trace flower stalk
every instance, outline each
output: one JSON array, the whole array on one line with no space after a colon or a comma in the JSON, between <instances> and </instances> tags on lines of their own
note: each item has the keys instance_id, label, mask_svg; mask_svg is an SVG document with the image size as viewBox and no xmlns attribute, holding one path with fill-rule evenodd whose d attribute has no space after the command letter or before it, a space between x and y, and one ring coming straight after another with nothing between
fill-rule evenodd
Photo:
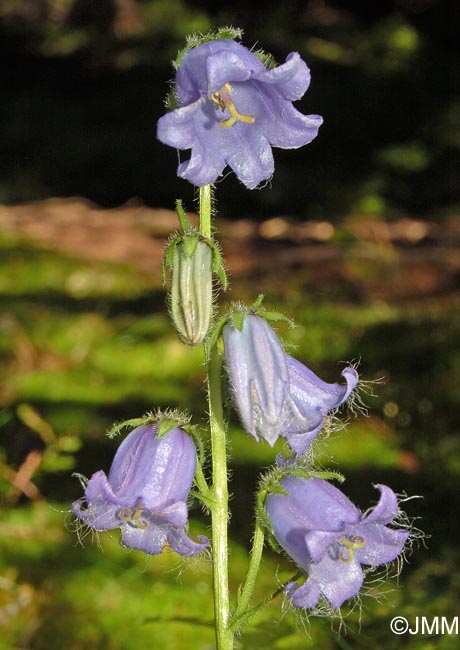
<instances>
[{"instance_id":1,"label":"flower stalk","mask_svg":"<svg viewBox=\"0 0 460 650\"><path fill-rule=\"evenodd\" d=\"M233 650L233 633L228 627L230 613L228 575L228 486L226 433L223 415L221 376L222 358L216 345L208 351L207 367L208 377L208 395L211 441L212 466L211 509L212 533L212 549L216 643L217 650Z\"/></svg>"},{"instance_id":2,"label":"flower stalk","mask_svg":"<svg viewBox=\"0 0 460 650\"><path fill-rule=\"evenodd\" d=\"M216 650L233 650L234 633L228 628L230 614L230 607L228 577L228 521L229 517L228 502L228 483L226 433L223 410L222 380L221 376L222 362L222 356L216 343L207 347L206 353L209 418L211 441L212 471L212 483L210 491L210 502L212 534L212 552L214 595L214 611L216 642ZM200 220L199 226L201 234L205 237L211 237L211 209L212 201L210 184L200 188L199 194L200 204L199 214Z\"/></svg>"}]
</instances>

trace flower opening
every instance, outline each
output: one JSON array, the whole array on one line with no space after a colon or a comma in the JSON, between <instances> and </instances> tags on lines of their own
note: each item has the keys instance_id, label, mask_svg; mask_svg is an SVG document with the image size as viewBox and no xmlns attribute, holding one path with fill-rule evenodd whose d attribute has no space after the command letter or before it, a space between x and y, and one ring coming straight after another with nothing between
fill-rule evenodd
<instances>
[{"instance_id":1,"label":"flower opening","mask_svg":"<svg viewBox=\"0 0 460 650\"><path fill-rule=\"evenodd\" d=\"M322 479L287 476L280 481L287 495L271 494L266 498L266 510L272 524L275 537L280 545L307 575L307 580L300 586L294 582L287 584L286 591L295 606L305 609L315 608L322 594L333 608L339 608L344 601L358 594L362 586L364 577L363 565L372 568L392 562L400 555L409 536L409 530L390 527L399 514L397 497L391 489L384 485L375 485L380 492L380 500L374 508L363 514L339 489Z\"/></svg>"},{"instance_id":2,"label":"flower opening","mask_svg":"<svg viewBox=\"0 0 460 650\"><path fill-rule=\"evenodd\" d=\"M175 81L177 108L162 116L158 122L157 135L161 142L179 149L191 149L191 158L178 166L177 175L198 186L214 183L228 164L247 188L253 189L272 176L274 169L272 146L283 148L298 148L313 141L323 120L319 115L304 115L294 108L292 102L301 98L309 86L310 74L308 67L297 52L289 54L285 63L272 69L267 69L258 56L234 40L220 39L205 42L187 51L179 63Z\"/></svg>"}]
</instances>

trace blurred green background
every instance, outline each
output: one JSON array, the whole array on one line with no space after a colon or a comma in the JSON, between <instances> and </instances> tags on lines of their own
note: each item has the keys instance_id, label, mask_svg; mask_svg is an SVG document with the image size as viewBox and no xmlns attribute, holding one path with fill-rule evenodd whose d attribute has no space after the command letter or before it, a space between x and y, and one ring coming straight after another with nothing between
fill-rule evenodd
<instances>
[{"instance_id":1,"label":"blurred green background","mask_svg":"<svg viewBox=\"0 0 460 650\"><path fill-rule=\"evenodd\" d=\"M416 546L398 582L368 585L371 596L347 616L340 635L338 620L302 619L282 606L281 596L255 620L237 647L253 650L308 648L362 650L411 648L424 650L457 648L456 638L448 635L393 635L388 627L393 616L457 617L460 591L458 498L460 467L458 412L460 397L459 201L460 93L458 82L458 2L407 0L374 3L285 0L261 11L242 1L230 4L179 0L4 0L0 4L1 119L0 212L0 649L127 650L213 648L211 575L208 559L185 564L171 553L152 558L120 548L117 531L82 540L68 508L82 491L73 471L87 475L109 466L116 446L104 433L114 421L138 416L153 407L179 406L204 425L206 406L202 351L183 347L170 328L159 276L162 250L177 221L169 209L180 195L193 210L193 187L175 177L177 154L155 141L155 126L172 73L169 63L189 33L231 24L245 28L245 44L263 46L281 62L291 50L298 50L312 68L312 86L298 107L305 113L320 113L326 118L317 141L299 151L275 151L276 172L270 188L246 192L231 175L218 185L219 228L231 278L231 298L250 302L265 292L267 307L281 309L299 325L295 330L278 329L288 348L327 381L336 381L345 361L359 360L362 377L374 384L366 400L370 417L349 415L349 426L321 443L319 462L346 474L345 491L363 510L377 499L372 483L387 483L401 494L424 496L404 504L408 514L427 535L426 544ZM251 530L251 497L260 471L273 461L273 449L244 435L230 410L232 458L231 584L234 593L245 574ZM267 552L256 592L261 600L295 572L291 562ZM191 526L193 534L206 533L209 522L195 503Z\"/></svg>"}]
</instances>

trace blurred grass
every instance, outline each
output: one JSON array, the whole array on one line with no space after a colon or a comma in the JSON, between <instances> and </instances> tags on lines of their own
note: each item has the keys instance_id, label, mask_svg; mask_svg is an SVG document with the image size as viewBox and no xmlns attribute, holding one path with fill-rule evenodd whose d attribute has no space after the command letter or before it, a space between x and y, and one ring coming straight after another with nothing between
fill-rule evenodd
<instances>
[{"instance_id":1,"label":"blurred grass","mask_svg":"<svg viewBox=\"0 0 460 650\"><path fill-rule=\"evenodd\" d=\"M209 560L184 563L170 552L151 559L119 547L118 531L100 535L99 542L88 536L80 547L68 505L82 493L78 481L70 476L72 470L89 475L101 467L108 469L115 444L103 435L113 421L136 416L158 405L187 408L203 425L206 409L202 352L180 344L171 329L159 292L145 275L129 266L86 261L36 246L32 241L9 238L2 246L4 264L0 274L0 363L5 379L2 386L0 480L2 509L0 513L0 648L130 650L156 647L205 650L213 647L213 632L206 624L213 617ZM455 317L456 305L434 300L407 303L356 299L341 288L323 285L321 294L307 297L299 277L273 285L266 307L282 308L299 323L295 329L278 328L287 348L328 381L338 381L344 361L362 359L361 373L366 380L385 380L371 385L376 397L366 396L371 418L348 414L348 428L330 434L318 447L318 462L347 474L347 492L363 509L376 500L372 482L388 482L399 491L425 495L425 500L406 504L411 517L423 513L422 527L432 536L429 553L421 547L400 579L400 589L389 590L384 600L364 599L362 614L356 609L346 617L347 635L337 635L340 621L306 620L282 608L282 597L257 616L237 647L244 649L320 648L324 650L373 650L377 647L451 650L450 639L404 638L404 646L387 628L393 615L454 615L460 589L458 572L453 570L458 552L457 500L460 456L456 418L460 380L460 323ZM246 572L252 513L248 494L254 489L260 470L271 464L282 443L272 449L244 434L230 408L232 463L231 581L233 594ZM295 572L291 562L267 552L257 587L257 598L262 599ZM38 492L32 503L12 484L12 476L37 452L40 463L30 478ZM192 512L191 534L206 533L207 521L195 506ZM234 294L255 298L253 284L234 278ZM381 269L367 275L361 261L360 283L384 281ZM77 292L74 276L92 279ZM350 251L354 242L343 236L341 245ZM387 588L370 585L375 594Z\"/></svg>"}]
</instances>

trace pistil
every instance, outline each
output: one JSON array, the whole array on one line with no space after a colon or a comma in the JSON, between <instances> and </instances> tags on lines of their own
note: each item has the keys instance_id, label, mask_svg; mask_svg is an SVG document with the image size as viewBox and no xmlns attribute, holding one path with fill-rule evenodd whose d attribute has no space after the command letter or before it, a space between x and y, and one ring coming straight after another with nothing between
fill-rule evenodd
<instances>
[{"instance_id":1,"label":"pistil","mask_svg":"<svg viewBox=\"0 0 460 650\"><path fill-rule=\"evenodd\" d=\"M230 112L230 117L220 122L220 126L223 128L227 128L233 126L238 121L249 124L255 123L255 117L250 115L240 114L236 108L231 98L230 91L231 93L231 88L230 84L226 83L223 88L211 95L211 99L216 105L216 111L220 108L223 113L226 109Z\"/></svg>"},{"instance_id":2,"label":"pistil","mask_svg":"<svg viewBox=\"0 0 460 650\"><path fill-rule=\"evenodd\" d=\"M346 538L342 538L339 540L340 544L341 544L347 548L348 553L346 557L341 551L339 554L339 559L344 562L351 562L353 559L355 550L362 549L365 545L365 541L363 537L359 536L354 536L350 539Z\"/></svg>"}]
</instances>

